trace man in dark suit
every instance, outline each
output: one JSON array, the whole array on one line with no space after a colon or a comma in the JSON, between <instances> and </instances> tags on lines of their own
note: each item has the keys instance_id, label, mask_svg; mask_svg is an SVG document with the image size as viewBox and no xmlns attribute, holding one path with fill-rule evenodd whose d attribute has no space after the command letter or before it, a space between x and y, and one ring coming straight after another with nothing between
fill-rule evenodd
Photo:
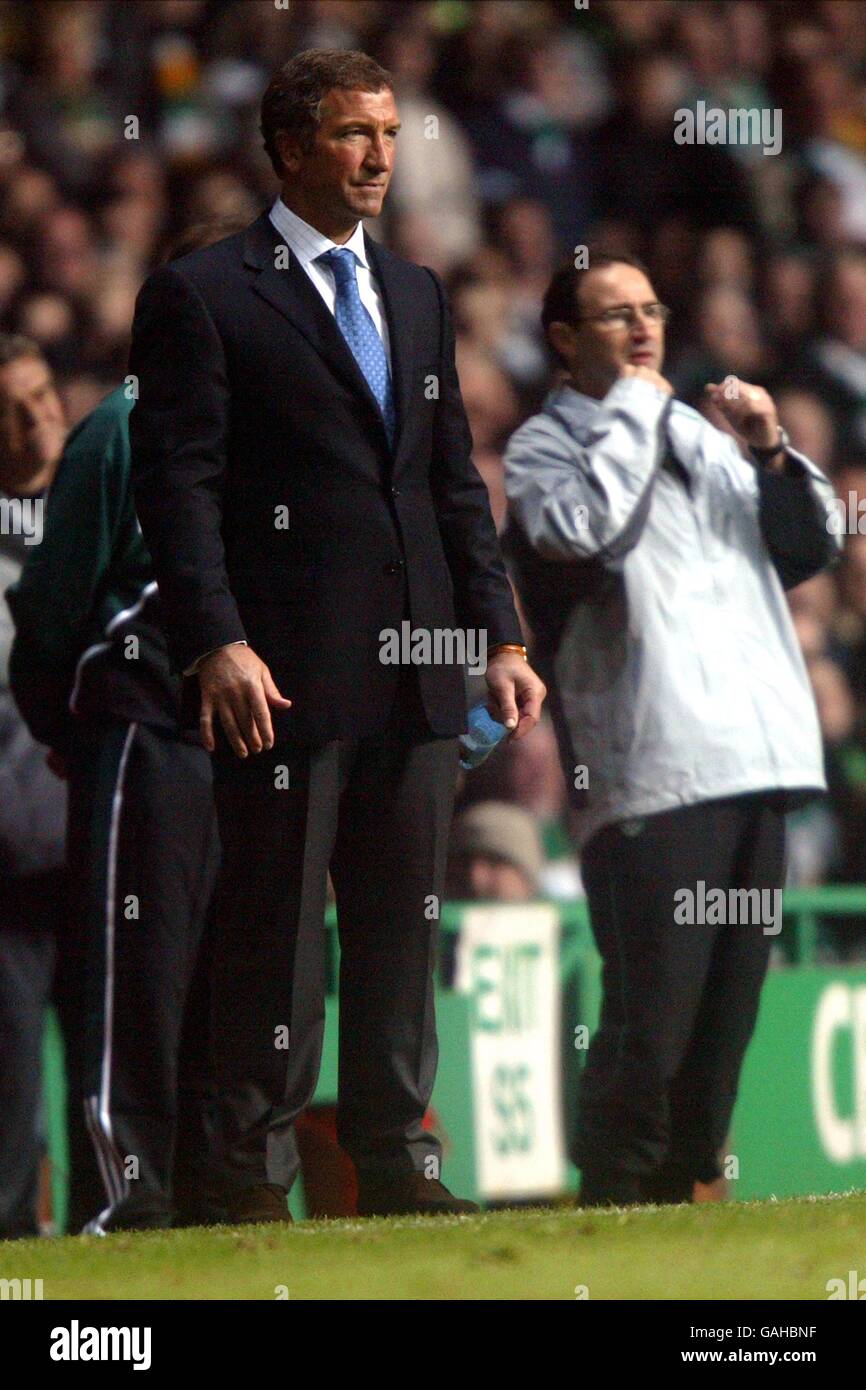
<instances>
[{"instance_id":1,"label":"man in dark suit","mask_svg":"<svg viewBox=\"0 0 866 1390\"><path fill-rule=\"evenodd\" d=\"M529 667L459 392L449 316L437 276L388 253L365 235L360 219L378 215L389 183L399 122L388 74L364 54L309 50L277 72L262 100L262 134L282 186L281 197L244 232L155 271L138 296L130 365L141 394L130 418L136 498L142 528L153 555L174 666L199 678L201 731L212 752L224 865L214 986L216 1066L223 1124L220 1182L231 1221L287 1220L286 1195L297 1165L291 1125L316 1088L324 1020L326 872L331 865L341 935L339 1139L357 1166L361 1214L466 1211L439 1181L440 1145L423 1127L437 1056L433 1003L433 960L460 734L466 721L463 671L458 664L389 664L387 634L459 634L482 639L491 710L520 738L536 724L545 688Z\"/></svg>"}]
</instances>

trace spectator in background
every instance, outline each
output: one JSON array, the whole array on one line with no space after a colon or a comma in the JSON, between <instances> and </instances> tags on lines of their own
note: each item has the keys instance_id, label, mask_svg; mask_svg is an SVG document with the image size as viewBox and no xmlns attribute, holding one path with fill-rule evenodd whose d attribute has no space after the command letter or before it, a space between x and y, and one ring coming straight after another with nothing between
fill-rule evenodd
<instances>
[{"instance_id":1,"label":"spectator in background","mask_svg":"<svg viewBox=\"0 0 866 1390\"><path fill-rule=\"evenodd\" d=\"M582 239L588 227L593 201L596 161L590 158L590 145L582 126L579 89L574 80L573 58L566 41L554 32L521 36L503 48L502 58L512 78L507 89L495 100L466 113L466 122L476 159L482 196L495 207L517 196L540 200L549 210L558 244L564 247Z\"/></svg>"},{"instance_id":2,"label":"spectator in background","mask_svg":"<svg viewBox=\"0 0 866 1390\"><path fill-rule=\"evenodd\" d=\"M54 179L46 171L19 163L7 171L2 218L3 231L29 260L39 252L45 218L61 205L60 192ZM22 147L12 142L13 159L21 160Z\"/></svg>"},{"instance_id":3,"label":"spectator in background","mask_svg":"<svg viewBox=\"0 0 866 1390\"><path fill-rule=\"evenodd\" d=\"M852 691L843 669L831 655L833 640L830 626L835 602L835 582L826 570L788 592L788 601L794 627L805 661L815 699L821 732L828 789L828 799L811 802L788 816L788 854L786 886L813 887L830 878L843 876L844 854L838 816L847 814L854 767L849 756L856 738L856 707ZM833 923L837 944L847 947L850 928L843 918ZM824 930L825 942L831 939L830 931Z\"/></svg>"},{"instance_id":4,"label":"spectator in background","mask_svg":"<svg viewBox=\"0 0 866 1390\"><path fill-rule=\"evenodd\" d=\"M753 246L748 237L738 228L722 226L707 232L703 239L697 262L697 272L700 280L707 285L732 287L748 296L753 293L756 274Z\"/></svg>"},{"instance_id":5,"label":"spectator in background","mask_svg":"<svg viewBox=\"0 0 866 1390\"><path fill-rule=\"evenodd\" d=\"M826 407L832 411L841 449L861 460L866 457L866 251L847 249L828 262L818 288L819 310L822 334L808 345L803 361L796 364L796 379L818 395Z\"/></svg>"},{"instance_id":6,"label":"spectator in background","mask_svg":"<svg viewBox=\"0 0 866 1390\"><path fill-rule=\"evenodd\" d=\"M401 116L401 158L396 167L390 195L389 226L394 226L396 249L405 256L428 264L445 277L455 264L472 256L481 243L480 205L475 186L471 151L462 129L442 105L427 94L436 63L435 41L421 10L416 7L407 20L386 32L384 46L386 66L392 73Z\"/></svg>"},{"instance_id":7,"label":"spectator in background","mask_svg":"<svg viewBox=\"0 0 866 1390\"><path fill-rule=\"evenodd\" d=\"M849 58L828 53L817 58L808 68L805 75L805 97L810 106L812 132L804 151L807 166L838 194L839 228L846 241L856 242L866 241L866 166L862 157L866 151L866 122L862 110L862 92L858 86Z\"/></svg>"},{"instance_id":8,"label":"spectator in background","mask_svg":"<svg viewBox=\"0 0 866 1390\"><path fill-rule=\"evenodd\" d=\"M498 532L502 530L505 519L506 504L502 465L502 447L519 416L516 394L507 377L496 363L492 354L464 337L457 355L457 362L463 396L474 444L473 460L488 489L491 511Z\"/></svg>"},{"instance_id":9,"label":"spectator in background","mask_svg":"<svg viewBox=\"0 0 866 1390\"><path fill-rule=\"evenodd\" d=\"M830 572L824 571L789 591L787 597L795 630L802 653L807 662L820 658L827 655L830 638L830 625L834 610L836 595L834 578Z\"/></svg>"},{"instance_id":10,"label":"spectator in background","mask_svg":"<svg viewBox=\"0 0 866 1390\"><path fill-rule=\"evenodd\" d=\"M75 312L69 300L55 292L36 292L21 299L16 316L16 330L37 343L44 356L55 371L73 370L82 356L82 346Z\"/></svg>"},{"instance_id":11,"label":"spectator in background","mask_svg":"<svg viewBox=\"0 0 866 1390\"><path fill-rule=\"evenodd\" d=\"M18 292L25 282L27 273L22 257L6 244L0 244L0 315L5 315Z\"/></svg>"},{"instance_id":12,"label":"spectator in background","mask_svg":"<svg viewBox=\"0 0 866 1390\"><path fill-rule=\"evenodd\" d=\"M37 1199L40 1161L44 1150L41 1115L43 1034L47 1007L53 996L61 1007L69 1075L75 1079L80 1037L80 1012L74 1007L79 988L65 956L65 787L46 765L45 752L31 737L12 699L8 668L13 629L4 591L19 577L24 561L41 539L44 507L64 446L67 426L52 374L36 344L19 336L0 335L0 818L0 1126L0 1239L38 1234ZM71 1133L72 1203L97 1190L82 1122Z\"/></svg>"},{"instance_id":13,"label":"spectator in background","mask_svg":"<svg viewBox=\"0 0 866 1390\"><path fill-rule=\"evenodd\" d=\"M764 381L769 375L771 366L756 311L746 293L741 289L730 285L714 284L705 289L699 300L696 318L696 337L694 343L681 352L677 361L671 368L671 377L682 400L697 406L701 401L704 386L708 380L722 382L728 377L738 376L751 381Z\"/></svg>"},{"instance_id":14,"label":"spectator in background","mask_svg":"<svg viewBox=\"0 0 866 1390\"><path fill-rule=\"evenodd\" d=\"M808 336L814 331L816 306L815 271L806 255L785 251L772 257L765 269L763 285L760 290L760 308L769 340L779 361L790 362L802 355Z\"/></svg>"},{"instance_id":15,"label":"spectator in background","mask_svg":"<svg viewBox=\"0 0 866 1390\"><path fill-rule=\"evenodd\" d=\"M788 433L794 447L811 459L827 474L833 473L835 454L835 431L832 416L815 393L790 387L777 392L775 397L781 423Z\"/></svg>"},{"instance_id":16,"label":"spectator in background","mask_svg":"<svg viewBox=\"0 0 866 1390\"><path fill-rule=\"evenodd\" d=\"M838 593L839 603L836 617L837 629L847 649L847 663L851 678L860 697L866 697L866 597L866 534L851 534L847 538L843 559L838 576Z\"/></svg>"},{"instance_id":17,"label":"spectator in background","mask_svg":"<svg viewBox=\"0 0 866 1390\"><path fill-rule=\"evenodd\" d=\"M485 801L475 803L456 817L452 827L446 895L457 900L481 900L505 902L529 901L538 894L544 859L542 846L535 820L527 811L504 802Z\"/></svg>"},{"instance_id":18,"label":"spectator in background","mask_svg":"<svg viewBox=\"0 0 866 1390\"><path fill-rule=\"evenodd\" d=\"M123 94L102 69L104 57L101 41L102 7L69 3L33 7L33 69L25 80L13 80L8 107L13 124L24 133L31 156L53 175L69 198L86 197L93 192L100 160L118 137L124 111Z\"/></svg>"},{"instance_id":19,"label":"spectator in background","mask_svg":"<svg viewBox=\"0 0 866 1390\"><path fill-rule=\"evenodd\" d=\"M706 144L682 145L672 141L674 112L686 104L690 75L681 58L661 53L639 54L630 59L620 87L620 107L595 136L593 168L599 183L594 206L604 210L605 216L634 225L642 235L648 235L660 219L681 214L701 228L727 224L740 227L751 235L757 230L757 219L747 175L723 146ZM573 219L574 241L580 241L581 221Z\"/></svg>"},{"instance_id":20,"label":"spectator in background","mask_svg":"<svg viewBox=\"0 0 866 1390\"><path fill-rule=\"evenodd\" d=\"M512 288L514 299L526 327L536 341L540 341L536 320L529 321L530 306L536 307L543 294L556 261L556 237L550 214L543 202L535 199L519 197L509 201L500 209L493 232L493 242L502 252L507 262L508 282Z\"/></svg>"}]
</instances>

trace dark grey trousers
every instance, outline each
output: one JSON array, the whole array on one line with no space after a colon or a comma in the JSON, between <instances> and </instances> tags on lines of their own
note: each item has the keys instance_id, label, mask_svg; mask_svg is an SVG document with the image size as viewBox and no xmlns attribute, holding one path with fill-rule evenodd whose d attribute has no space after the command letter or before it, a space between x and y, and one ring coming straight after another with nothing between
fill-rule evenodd
<instances>
[{"instance_id":1,"label":"dark grey trousers","mask_svg":"<svg viewBox=\"0 0 866 1390\"><path fill-rule=\"evenodd\" d=\"M317 748L280 746L244 760L227 753L214 758L214 782L223 854L213 986L215 1069L222 1127L222 1179L234 1187L270 1182L290 1187L298 1166L292 1122L311 1100L318 1079L325 1015L327 937L323 927L329 865L336 895L340 934L339 1140L359 1170L402 1173L423 1169L429 1155L439 1157L439 1143L422 1128L437 1066L433 981L438 921L457 768L457 740L432 738L421 711L413 672L402 683L388 729L379 737L330 742Z\"/></svg>"}]
</instances>

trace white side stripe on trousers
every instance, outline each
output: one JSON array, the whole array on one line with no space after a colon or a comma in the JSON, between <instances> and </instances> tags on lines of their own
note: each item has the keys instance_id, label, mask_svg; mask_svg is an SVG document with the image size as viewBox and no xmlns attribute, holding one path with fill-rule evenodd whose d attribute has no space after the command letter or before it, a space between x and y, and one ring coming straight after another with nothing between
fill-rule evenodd
<instances>
[{"instance_id":1,"label":"white side stripe on trousers","mask_svg":"<svg viewBox=\"0 0 866 1390\"><path fill-rule=\"evenodd\" d=\"M133 741L139 725L135 722L129 726L122 750L113 794L109 835L105 909L105 965L103 1045L99 1095L88 1097L85 1103L85 1116L92 1138L109 1205L96 1219L100 1224L125 1195L128 1185L123 1170L123 1160L115 1145L111 1120L111 1074L114 1015L115 947L117 864L120 824L123 807L126 769Z\"/></svg>"}]
</instances>

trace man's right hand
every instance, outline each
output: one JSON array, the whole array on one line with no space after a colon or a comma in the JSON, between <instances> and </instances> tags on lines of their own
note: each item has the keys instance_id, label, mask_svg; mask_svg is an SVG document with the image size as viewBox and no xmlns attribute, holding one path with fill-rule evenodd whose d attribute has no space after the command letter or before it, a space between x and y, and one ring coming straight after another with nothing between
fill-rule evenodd
<instances>
[{"instance_id":1,"label":"man's right hand","mask_svg":"<svg viewBox=\"0 0 866 1390\"><path fill-rule=\"evenodd\" d=\"M658 372L651 368L642 365L624 364L620 369L620 377L634 377L648 382L667 394L673 395L673 388L670 382Z\"/></svg>"},{"instance_id":2,"label":"man's right hand","mask_svg":"<svg viewBox=\"0 0 866 1390\"><path fill-rule=\"evenodd\" d=\"M213 724L214 712L218 713L225 733L235 753L241 758L273 747L274 737L269 705L288 710L293 702L280 694L267 667L249 646L234 643L217 649L205 658L198 670L201 693L200 729L204 746L211 753L215 747Z\"/></svg>"}]
</instances>

